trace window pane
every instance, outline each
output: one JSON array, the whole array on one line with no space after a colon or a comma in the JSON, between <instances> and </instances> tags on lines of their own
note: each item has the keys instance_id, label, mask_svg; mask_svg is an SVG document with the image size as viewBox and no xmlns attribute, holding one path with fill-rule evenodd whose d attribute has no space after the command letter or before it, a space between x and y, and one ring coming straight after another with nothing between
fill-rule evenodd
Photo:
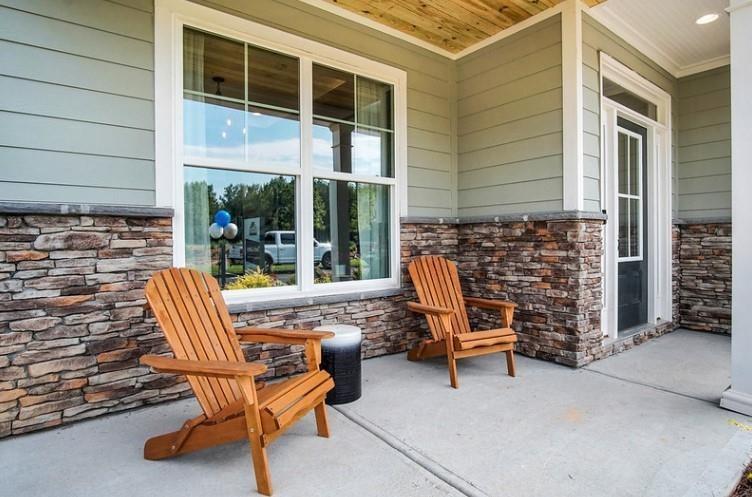
<instances>
[{"instance_id":1,"label":"window pane","mask_svg":"<svg viewBox=\"0 0 752 497\"><path fill-rule=\"evenodd\" d=\"M392 134L388 132L362 128L358 128L353 138L353 172L362 175L392 177Z\"/></svg>"},{"instance_id":2,"label":"window pane","mask_svg":"<svg viewBox=\"0 0 752 497\"><path fill-rule=\"evenodd\" d=\"M253 288L292 285L296 284L296 270L297 252L294 244L295 222L295 179L291 176L282 176L188 166L184 167L186 266L209 272L218 279L225 289ZM230 213L232 223L237 224L238 232L233 239L211 240L208 231L216 212L223 209ZM276 243L276 233L293 236L293 245L284 246Z\"/></svg>"},{"instance_id":3,"label":"window pane","mask_svg":"<svg viewBox=\"0 0 752 497\"><path fill-rule=\"evenodd\" d=\"M640 221L641 215L639 203L639 200L635 199L630 199L629 202L629 251L630 257L640 257L640 245L642 237L640 230Z\"/></svg>"},{"instance_id":4,"label":"window pane","mask_svg":"<svg viewBox=\"0 0 752 497\"><path fill-rule=\"evenodd\" d=\"M365 128L356 128L352 125L315 119L313 129L313 164L315 168L331 171L350 173L361 175L388 177L393 177L393 133Z\"/></svg>"},{"instance_id":5,"label":"window pane","mask_svg":"<svg viewBox=\"0 0 752 497\"><path fill-rule=\"evenodd\" d=\"M248 45L248 101L289 109L299 110L299 59Z\"/></svg>"},{"instance_id":6,"label":"window pane","mask_svg":"<svg viewBox=\"0 0 752 497\"><path fill-rule=\"evenodd\" d=\"M249 106L248 123L248 161L251 166L272 167L300 167L300 130L299 115L265 108Z\"/></svg>"},{"instance_id":7,"label":"window pane","mask_svg":"<svg viewBox=\"0 0 752 497\"><path fill-rule=\"evenodd\" d=\"M619 233L618 236L618 257L629 257L629 242L628 238L629 234L629 220L628 199L621 196L618 200Z\"/></svg>"},{"instance_id":8,"label":"window pane","mask_svg":"<svg viewBox=\"0 0 752 497\"><path fill-rule=\"evenodd\" d=\"M388 129L393 129L392 118L392 86L388 84L361 77L357 77L357 106L358 110L357 117L358 124L362 124L372 126Z\"/></svg>"},{"instance_id":9,"label":"window pane","mask_svg":"<svg viewBox=\"0 0 752 497\"><path fill-rule=\"evenodd\" d=\"M199 157L218 158L232 160L244 160L244 104L207 97L197 96L186 94L184 98L184 155L191 157Z\"/></svg>"},{"instance_id":10,"label":"window pane","mask_svg":"<svg viewBox=\"0 0 752 497\"><path fill-rule=\"evenodd\" d=\"M354 122L355 118L354 78L352 74L323 66L313 64L313 111L314 115Z\"/></svg>"},{"instance_id":11,"label":"window pane","mask_svg":"<svg viewBox=\"0 0 752 497\"><path fill-rule=\"evenodd\" d=\"M314 248L315 282L319 283L386 278L390 277L390 267L389 186L319 179L314 179L314 235L319 244Z\"/></svg>"},{"instance_id":12,"label":"window pane","mask_svg":"<svg viewBox=\"0 0 752 497\"><path fill-rule=\"evenodd\" d=\"M243 43L233 41L186 27L183 34L184 49L183 68L184 89L189 90L239 99L245 99L244 82L245 78L244 57L244 47Z\"/></svg>"},{"instance_id":13,"label":"window pane","mask_svg":"<svg viewBox=\"0 0 752 497\"><path fill-rule=\"evenodd\" d=\"M629 136L625 134L619 133L618 138L618 189L619 193L628 193L628 183L629 179L628 175L629 159L629 149L628 144L629 140Z\"/></svg>"},{"instance_id":14,"label":"window pane","mask_svg":"<svg viewBox=\"0 0 752 497\"><path fill-rule=\"evenodd\" d=\"M603 92L606 97L653 120L657 120L657 106L638 96L624 88L618 84L603 77Z\"/></svg>"},{"instance_id":15,"label":"window pane","mask_svg":"<svg viewBox=\"0 0 752 497\"><path fill-rule=\"evenodd\" d=\"M641 164L640 157L641 153L638 139L630 136L629 144L630 148L629 157L629 177L630 189L629 193L633 195L640 195L639 181L641 174Z\"/></svg>"}]
</instances>

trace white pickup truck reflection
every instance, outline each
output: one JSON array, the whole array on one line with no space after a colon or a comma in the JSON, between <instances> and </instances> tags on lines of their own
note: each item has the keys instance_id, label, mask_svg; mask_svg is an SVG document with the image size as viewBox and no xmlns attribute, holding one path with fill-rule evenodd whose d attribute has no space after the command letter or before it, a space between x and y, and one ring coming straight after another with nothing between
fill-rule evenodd
<instances>
[{"instance_id":1,"label":"white pickup truck reflection","mask_svg":"<svg viewBox=\"0 0 752 497\"><path fill-rule=\"evenodd\" d=\"M296 235L294 231L269 231L264 235L263 240L264 267L270 267L275 264L293 264L297 263ZM320 263L324 268L331 269L331 243L321 243L314 239L314 264ZM246 261L258 265L261 252L258 240L246 239ZM233 260L242 260L242 252L243 246L240 242L230 245L228 252L228 257Z\"/></svg>"}]
</instances>

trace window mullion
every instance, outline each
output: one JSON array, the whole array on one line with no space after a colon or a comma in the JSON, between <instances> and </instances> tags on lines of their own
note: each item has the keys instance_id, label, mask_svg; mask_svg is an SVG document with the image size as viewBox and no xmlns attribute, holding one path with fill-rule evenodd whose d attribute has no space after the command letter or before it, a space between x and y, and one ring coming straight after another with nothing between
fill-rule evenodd
<instances>
[{"instance_id":1,"label":"window mullion","mask_svg":"<svg viewBox=\"0 0 752 497\"><path fill-rule=\"evenodd\" d=\"M304 291L312 290L314 281L313 224L313 193L312 156L313 152L312 61L308 58L300 58L300 119L301 141L301 172L299 188L298 203L296 211L300 233L298 246L299 268L300 281L298 286Z\"/></svg>"}]
</instances>

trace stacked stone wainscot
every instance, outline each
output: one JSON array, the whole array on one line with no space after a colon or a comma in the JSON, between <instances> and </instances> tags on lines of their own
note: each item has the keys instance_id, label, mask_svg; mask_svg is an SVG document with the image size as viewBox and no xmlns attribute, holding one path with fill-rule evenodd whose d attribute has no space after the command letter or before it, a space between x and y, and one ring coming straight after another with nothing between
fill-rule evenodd
<instances>
[{"instance_id":1,"label":"stacked stone wainscot","mask_svg":"<svg viewBox=\"0 0 752 497\"><path fill-rule=\"evenodd\" d=\"M156 399L176 398L187 393L179 378L155 374L137 363L141 354L166 352L164 341L144 310L143 287L153 271L170 266L172 259L172 237L171 218L70 215L0 215L0 436L21 433L148 403Z\"/></svg>"},{"instance_id":2,"label":"stacked stone wainscot","mask_svg":"<svg viewBox=\"0 0 752 497\"><path fill-rule=\"evenodd\" d=\"M158 217L133 215L23 214L0 215L0 438L104 414L192 395L182 377L155 373L139 364L140 355L169 353L169 348L145 305L143 288L154 271L172 266L172 214L155 210ZM399 289L393 291L295 303L280 309L279 305L237 306L232 310L235 326L312 327L335 322L357 325L364 330L364 357L405 351L424 334L424 324L406 310L405 302L411 295ZM404 223L401 228L403 268L415 256L435 253L456 259L456 225ZM244 349L249 360L263 361L269 368L268 377L284 376L301 370L304 365L300 349L272 344L253 344Z\"/></svg>"}]
</instances>

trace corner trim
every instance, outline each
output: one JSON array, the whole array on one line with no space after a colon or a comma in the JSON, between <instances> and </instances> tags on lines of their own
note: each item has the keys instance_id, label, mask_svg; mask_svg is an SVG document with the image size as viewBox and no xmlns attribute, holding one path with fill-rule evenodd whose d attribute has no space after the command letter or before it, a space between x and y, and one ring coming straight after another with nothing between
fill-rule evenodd
<instances>
[{"instance_id":1,"label":"corner trim","mask_svg":"<svg viewBox=\"0 0 752 497\"><path fill-rule=\"evenodd\" d=\"M582 6L578 0L567 0L562 6L561 36L562 46L562 104L563 120L562 124L563 148L563 208L569 210L582 210L584 206L584 175L583 98Z\"/></svg>"},{"instance_id":2,"label":"corner trim","mask_svg":"<svg viewBox=\"0 0 752 497\"><path fill-rule=\"evenodd\" d=\"M43 203L0 201L0 213L5 214L36 215L72 215L105 216L141 217L164 218L172 218L174 214L173 209L169 208L140 206L86 204Z\"/></svg>"}]
</instances>

